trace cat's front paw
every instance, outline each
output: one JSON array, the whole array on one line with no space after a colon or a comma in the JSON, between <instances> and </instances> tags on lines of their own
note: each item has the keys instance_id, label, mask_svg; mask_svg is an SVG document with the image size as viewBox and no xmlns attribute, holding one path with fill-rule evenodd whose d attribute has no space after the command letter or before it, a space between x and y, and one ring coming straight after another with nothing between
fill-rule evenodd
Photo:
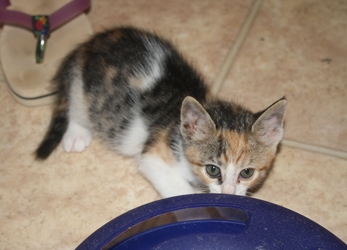
<instances>
[{"instance_id":1,"label":"cat's front paw","mask_svg":"<svg viewBox=\"0 0 347 250\"><path fill-rule=\"evenodd\" d=\"M82 126L78 124L72 124L70 123L67 131L64 135L62 142L64 148L66 152L81 152L85 150L91 143L92 139L92 134L89 130Z\"/></svg>"}]
</instances>

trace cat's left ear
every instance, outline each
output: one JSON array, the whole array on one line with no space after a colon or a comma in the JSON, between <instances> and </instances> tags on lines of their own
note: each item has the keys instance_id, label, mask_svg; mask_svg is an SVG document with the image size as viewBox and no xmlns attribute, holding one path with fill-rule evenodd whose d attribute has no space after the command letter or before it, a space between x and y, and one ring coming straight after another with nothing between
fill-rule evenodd
<instances>
[{"instance_id":1,"label":"cat's left ear","mask_svg":"<svg viewBox=\"0 0 347 250\"><path fill-rule=\"evenodd\" d=\"M192 97L188 96L182 101L181 114L181 121L180 130L182 135L185 139L197 141L203 140L210 136L214 131L215 133L216 128L215 124L210 116L200 103Z\"/></svg>"},{"instance_id":2,"label":"cat's left ear","mask_svg":"<svg viewBox=\"0 0 347 250\"><path fill-rule=\"evenodd\" d=\"M283 136L283 126L284 116L286 108L287 101L284 97L273 104L264 111L260 113L260 115L253 125L252 127L252 131L258 139L265 144L271 146L275 146L279 143Z\"/></svg>"}]
</instances>

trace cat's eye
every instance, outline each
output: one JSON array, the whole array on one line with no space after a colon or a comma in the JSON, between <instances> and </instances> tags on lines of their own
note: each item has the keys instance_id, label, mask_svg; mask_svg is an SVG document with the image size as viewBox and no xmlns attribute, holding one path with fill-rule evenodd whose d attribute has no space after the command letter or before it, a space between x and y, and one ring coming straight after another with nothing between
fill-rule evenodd
<instances>
[{"instance_id":1,"label":"cat's eye","mask_svg":"<svg viewBox=\"0 0 347 250\"><path fill-rule=\"evenodd\" d=\"M255 171L254 169L250 168L245 168L247 169L243 169L240 173L240 175L239 173L240 177L244 179L248 179L252 177Z\"/></svg>"},{"instance_id":2,"label":"cat's eye","mask_svg":"<svg viewBox=\"0 0 347 250\"><path fill-rule=\"evenodd\" d=\"M221 173L220 168L214 165L206 165L206 171L211 178L216 178L220 177Z\"/></svg>"}]
</instances>

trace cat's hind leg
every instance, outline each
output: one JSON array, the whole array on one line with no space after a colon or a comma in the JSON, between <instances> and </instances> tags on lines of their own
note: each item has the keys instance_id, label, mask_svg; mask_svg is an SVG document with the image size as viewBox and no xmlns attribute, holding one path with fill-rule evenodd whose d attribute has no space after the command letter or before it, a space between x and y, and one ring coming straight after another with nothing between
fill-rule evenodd
<instances>
[{"instance_id":1,"label":"cat's hind leg","mask_svg":"<svg viewBox=\"0 0 347 250\"><path fill-rule=\"evenodd\" d=\"M81 71L76 59L76 51L65 58L52 81L52 87L57 93L56 100L52 117L51 122L44 138L35 152L36 159L43 160L47 158L55 149L59 145L61 141L65 150L69 152L74 151L80 152L90 145L92 138L92 134L88 117L88 104L86 96L83 89L83 84Z\"/></svg>"},{"instance_id":2,"label":"cat's hind leg","mask_svg":"<svg viewBox=\"0 0 347 250\"><path fill-rule=\"evenodd\" d=\"M90 123L88 115L88 109L89 105L85 94L83 88L83 83L81 77L78 73L78 76L75 76L70 88L69 99L69 110L68 115L69 121L67 130L63 137L62 143L64 148L66 152L82 152L91 144L92 140L92 132L90 128Z\"/></svg>"}]
</instances>

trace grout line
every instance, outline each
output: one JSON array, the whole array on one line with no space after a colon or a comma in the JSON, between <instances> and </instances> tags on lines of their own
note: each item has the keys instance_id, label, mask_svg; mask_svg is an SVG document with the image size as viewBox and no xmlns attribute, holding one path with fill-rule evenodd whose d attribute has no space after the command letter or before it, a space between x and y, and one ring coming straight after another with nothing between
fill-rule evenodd
<instances>
[{"instance_id":1,"label":"grout line","mask_svg":"<svg viewBox=\"0 0 347 250\"><path fill-rule=\"evenodd\" d=\"M234 44L227 56L226 59L217 75L217 76L212 86L212 93L216 95L219 91L222 86L227 75L234 61L236 56L245 40L249 31L262 4L264 0L254 0L252 5L248 13L245 21L236 37ZM332 150L324 147L298 142L292 140L286 139L281 140L282 145L303 150L311 152L318 153L347 160L347 152L340 151L336 150Z\"/></svg>"},{"instance_id":2,"label":"grout line","mask_svg":"<svg viewBox=\"0 0 347 250\"><path fill-rule=\"evenodd\" d=\"M340 151L336 150L329 149L324 147L318 146L313 145L299 142L291 140L285 139L284 138L281 142L282 145L286 146L303 150L326 155L343 159L347 160L347 152Z\"/></svg>"},{"instance_id":3,"label":"grout line","mask_svg":"<svg viewBox=\"0 0 347 250\"><path fill-rule=\"evenodd\" d=\"M245 21L236 37L233 47L232 47L227 56L226 59L217 75L217 76L212 86L212 92L213 94L217 94L223 84L227 74L229 71L233 63L235 58L246 38L248 33L259 10L264 0L254 0L252 5L248 13Z\"/></svg>"}]
</instances>

